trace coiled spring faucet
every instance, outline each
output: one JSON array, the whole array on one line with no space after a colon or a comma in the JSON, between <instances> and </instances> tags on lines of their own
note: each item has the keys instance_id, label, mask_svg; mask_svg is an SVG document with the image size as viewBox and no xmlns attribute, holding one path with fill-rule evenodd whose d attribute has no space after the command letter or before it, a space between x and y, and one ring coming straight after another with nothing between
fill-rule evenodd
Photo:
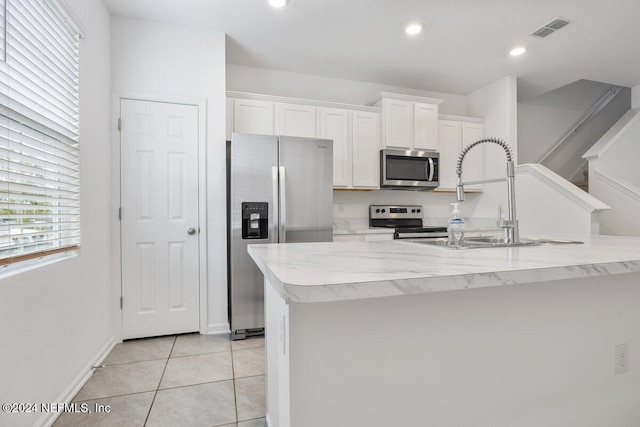
<instances>
[{"instance_id":1,"label":"coiled spring faucet","mask_svg":"<svg viewBox=\"0 0 640 427\"><path fill-rule=\"evenodd\" d=\"M507 161L507 174L506 178L507 188L508 210L508 220L504 220L499 217L498 225L507 231L507 244L520 243L518 222L516 218L515 183L515 173L514 164L511 151L509 145L500 139L493 137L487 137L474 142L463 149L458 159L456 169L457 176L456 195L459 202L464 201L464 184L474 184L503 181L502 179L494 179L477 181L462 183L462 167L464 158L469 151L478 145L485 143L494 143L502 147L506 153Z\"/></svg>"}]
</instances>

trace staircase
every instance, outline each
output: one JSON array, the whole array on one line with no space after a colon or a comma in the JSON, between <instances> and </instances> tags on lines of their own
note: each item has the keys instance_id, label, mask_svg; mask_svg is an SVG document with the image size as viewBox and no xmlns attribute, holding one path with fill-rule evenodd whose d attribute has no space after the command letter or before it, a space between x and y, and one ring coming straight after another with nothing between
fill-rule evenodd
<instances>
[{"instance_id":1,"label":"staircase","mask_svg":"<svg viewBox=\"0 0 640 427\"><path fill-rule=\"evenodd\" d=\"M637 161L640 157L640 108L630 110L589 150L584 154L583 158L588 160L590 181L589 186L590 194L610 206L612 210L602 213L600 220L600 229L603 234L640 236L640 176L640 169L637 165Z\"/></svg>"},{"instance_id":2,"label":"staircase","mask_svg":"<svg viewBox=\"0 0 640 427\"><path fill-rule=\"evenodd\" d=\"M577 186L585 192L589 192L589 169L587 160L582 155L611 128L630 108L630 90L624 87L588 81L579 81L522 104L524 126L518 142L526 144L525 154L519 157L519 163L535 163L543 165ZM574 120L569 127L563 129L562 124L563 120ZM553 134L560 135L553 143L547 143ZM588 105L586 110L581 106Z\"/></svg>"}]
</instances>

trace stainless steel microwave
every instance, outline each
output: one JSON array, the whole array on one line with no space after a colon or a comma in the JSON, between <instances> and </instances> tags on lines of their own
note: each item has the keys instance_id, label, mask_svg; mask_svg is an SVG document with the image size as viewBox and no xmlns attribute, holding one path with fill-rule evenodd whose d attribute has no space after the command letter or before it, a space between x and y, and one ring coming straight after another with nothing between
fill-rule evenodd
<instances>
[{"instance_id":1,"label":"stainless steel microwave","mask_svg":"<svg viewBox=\"0 0 640 427\"><path fill-rule=\"evenodd\" d=\"M439 184L439 154L434 151L421 151L389 149L382 149L380 152L380 162L381 166L380 181L380 187L383 188L417 190L424 190L436 188Z\"/></svg>"}]
</instances>

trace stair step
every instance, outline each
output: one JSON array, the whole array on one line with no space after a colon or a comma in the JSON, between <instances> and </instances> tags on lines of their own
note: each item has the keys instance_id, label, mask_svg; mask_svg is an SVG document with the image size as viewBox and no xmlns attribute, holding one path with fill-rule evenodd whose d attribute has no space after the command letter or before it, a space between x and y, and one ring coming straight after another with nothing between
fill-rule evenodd
<instances>
[{"instance_id":1,"label":"stair step","mask_svg":"<svg viewBox=\"0 0 640 427\"><path fill-rule=\"evenodd\" d=\"M575 181L577 182L574 182L572 183L586 192L588 193L588 181Z\"/></svg>"}]
</instances>

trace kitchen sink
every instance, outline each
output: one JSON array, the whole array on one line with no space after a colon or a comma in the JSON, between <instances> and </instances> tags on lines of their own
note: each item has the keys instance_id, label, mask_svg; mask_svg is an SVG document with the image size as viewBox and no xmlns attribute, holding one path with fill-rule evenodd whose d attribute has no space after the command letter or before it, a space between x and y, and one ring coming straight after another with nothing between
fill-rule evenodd
<instances>
[{"instance_id":1,"label":"kitchen sink","mask_svg":"<svg viewBox=\"0 0 640 427\"><path fill-rule=\"evenodd\" d=\"M584 242L578 241L555 239L522 239L517 243L509 243L505 237L485 236L481 237L466 237L461 246L457 247L448 245L448 238L428 239L423 239L407 240L412 243L429 245L441 247L449 249L468 249L502 247L537 246L541 245L564 244L581 244Z\"/></svg>"}]
</instances>

